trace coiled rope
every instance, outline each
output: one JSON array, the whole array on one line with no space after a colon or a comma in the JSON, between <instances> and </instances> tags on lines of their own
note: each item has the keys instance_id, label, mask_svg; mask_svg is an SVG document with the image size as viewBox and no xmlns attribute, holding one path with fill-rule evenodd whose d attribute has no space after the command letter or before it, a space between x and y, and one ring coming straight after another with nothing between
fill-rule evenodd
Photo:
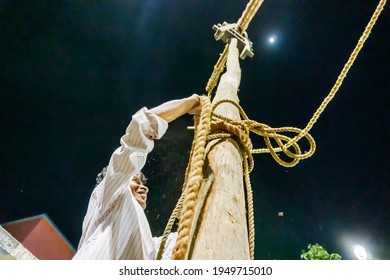
<instances>
[{"instance_id":1,"label":"coiled rope","mask_svg":"<svg viewBox=\"0 0 390 280\"><path fill-rule=\"evenodd\" d=\"M242 148L244 156L244 176L247 197L248 233L250 252L250 258L254 260L254 225L253 202L249 173L253 170L254 163L252 154L263 153L269 153L281 165L287 167L293 167L301 160L309 157L314 153L316 148L314 138L308 133L329 103L334 97L370 34L386 3L386 0L380 0L375 11L330 92L317 109L304 129L289 127L273 128L269 126L249 119L240 105L230 100L221 100L211 107L211 94L226 64L228 44L220 57L208 82L206 89L208 96L201 96L202 111L200 117L196 122L194 139L191 151L190 159L187 169L182 194L170 218L163 235L157 259L161 258L168 236L176 219L180 217L177 239L172 258L177 260L185 258L188 248L191 227L198 198L199 189L203 180L203 175L202 171L206 154L206 142L215 139L224 139L232 137L239 143ZM250 1L237 25L240 31L244 32L255 13L263 1ZM237 107L243 120L237 121L213 113L216 107L225 102L232 104ZM250 131L264 138L266 148L253 149L249 135ZM305 137L310 146L309 150L303 154L297 142ZM283 161L277 153L282 152L292 161ZM295 138L288 137L283 133L296 133ZM271 138L277 143L277 148L272 145ZM212 134L217 131L223 130L227 132Z\"/></svg>"}]
</instances>

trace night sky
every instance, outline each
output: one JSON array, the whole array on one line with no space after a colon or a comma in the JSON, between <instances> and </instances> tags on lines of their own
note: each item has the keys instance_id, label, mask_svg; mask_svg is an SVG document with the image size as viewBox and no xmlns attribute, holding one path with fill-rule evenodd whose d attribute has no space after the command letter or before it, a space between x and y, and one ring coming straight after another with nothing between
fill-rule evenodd
<instances>
[{"instance_id":1,"label":"night sky","mask_svg":"<svg viewBox=\"0 0 390 280\"><path fill-rule=\"evenodd\" d=\"M202 94L219 54L223 49L223 43L214 41L212 26L217 23L238 21L248 1L158 0L65 1L21 0L0 0L0 224L44 213L48 215L75 248L79 242L82 222L97 173L106 165L133 113L143 106L150 108L172 99L185 97L195 93ZM390 259L390 169L388 145L390 141L389 94L389 9L387 5L342 86L311 132L317 143L316 154L292 168L285 168L277 164L270 155L255 155L255 168L251 175L254 196L256 236L255 259L299 259L301 251L309 244L320 243L331 253L337 252L345 259L354 259L351 246L356 243L364 245L373 259ZM292 126L303 128L332 87L379 1L299 0L265 0L247 30L254 47L254 58L241 61L242 76L239 94L241 104L250 118L273 127ZM191 116L184 116L171 124L166 136L157 143L144 169L149 179L149 202L146 212L154 234L160 236L180 194L193 134L187 127L193 124ZM255 147L265 146L261 139L253 139ZM268 40L273 34L276 40L272 45Z\"/></svg>"}]
</instances>

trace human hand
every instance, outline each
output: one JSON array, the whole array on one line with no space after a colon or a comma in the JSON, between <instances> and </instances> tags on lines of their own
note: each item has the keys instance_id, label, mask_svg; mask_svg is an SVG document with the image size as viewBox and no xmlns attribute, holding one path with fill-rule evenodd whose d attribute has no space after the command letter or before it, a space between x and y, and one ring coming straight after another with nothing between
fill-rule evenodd
<instances>
[{"instance_id":1,"label":"human hand","mask_svg":"<svg viewBox=\"0 0 390 280\"><path fill-rule=\"evenodd\" d=\"M190 95L190 97L169 101L151 109L151 111L159 116L168 122L168 123L183 115L187 113L194 114L200 114L200 97L196 94Z\"/></svg>"},{"instance_id":2,"label":"human hand","mask_svg":"<svg viewBox=\"0 0 390 280\"><path fill-rule=\"evenodd\" d=\"M188 112L188 114L195 115L200 115L201 111L200 95L194 94L188 98L190 103L194 103L193 104L190 108Z\"/></svg>"}]
</instances>

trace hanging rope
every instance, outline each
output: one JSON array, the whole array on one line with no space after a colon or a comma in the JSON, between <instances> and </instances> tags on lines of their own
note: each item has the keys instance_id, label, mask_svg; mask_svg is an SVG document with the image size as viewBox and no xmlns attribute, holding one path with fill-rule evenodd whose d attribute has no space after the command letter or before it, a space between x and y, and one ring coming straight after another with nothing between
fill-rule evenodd
<instances>
[{"instance_id":1,"label":"hanging rope","mask_svg":"<svg viewBox=\"0 0 390 280\"><path fill-rule=\"evenodd\" d=\"M211 117L211 107L209 99L201 97L202 112L200 118L199 123L196 127L193 149L188 169L187 181L183 190L184 196L183 203L178 231L178 236L174 250L173 259L183 259L187 251L192 220L195 210L199 189L203 180L203 169L206 145L208 136Z\"/></svg>"},{"instance_id":2,"label":"hanging rope","mask_svg":"<svg viewBox=\"0 0 390 280\"><path fill-rule=\"evenodd\" d=\"M357 57L365 42L369 36L386 3L387 0L381 0L377 6L375 11L366 27L357 44L351 54L347 62L344 66L334 85L328 95L323 101L310 120L304 129L295 137L288 142L284 147L284 150L292 144L298 141L308 133L332 99L334 98L347 74Z\"/></svg>"},{"instance_id":3,"label":"hanging rope","mask_svg":"<svg viewBox=\"0 0 390 280\"><path fill-rule=\"evenodd\" d=\"M243 13L237 23L236 29L242 33L245 33L248 27L250 22L253 18L260 7L264 0L250 0L247 5ZM226 44L224 50L220 56L215 66L206 86L206 92L208 93L208 97L210 98L213 90L217 84L220 76L224 69L226 64L228 51L228 44Z\"/></svg>"},{"instance_id":4,"label":"hanging rope","mask_svg":"<svg viewBox=\"0 0 390 280\"><path fill-rule=\"evenodd\" d=\"M269 126L249 119L240 105L231 100L220 100L211 109L211 93L225 66L227 58L228 43L215 66L212 75L207 84L206 89L208 96L201 96L202 110L199 123L195 124L195 134L189 163L187 169L182 195L179 200L165 230L158 255L161 259L167 237L176 218L181 214L178 230L178 236L172 258L178 260L186 257L194 214L198 199L199 189L203 180L203 168L206 155L206 142L216 139L234 138L238 142L242 149L244 159L243 163L246 192L248 223L248 236L250 251L250 258L254 259L254 221L252 192L249 174L253 169L254 163L252 154L263 153L269 153L281 165L287 167L295 166L301 160L310 157L315 151L316 146L314 138L308 133L338 91L349 70L352 66L382 11L387 0L381 0L358 42L328 95L317 109L304 129L289 127L273 128ZM230 103L237 107L243 120L236 121L214 113L215 108L223 103ZM239 22L239 28L245 32L251 19L263 1L250 1ZM266 148L253 149L249 134L251 132L264 138ZM303 153L297 142L305 137L310 146L309 151ZM285 161L279 156L281 152L291 160ZM296 133L295 137L291 138L285 133ZM271 141L276 142L277 146L273 146ZM221 130L226 132L220 133L213 133Z\"/></svg>"},{"instance_id":5,"label":"hanging rope","mask_svg":"<svg viewBox=\"0 0 390 280\"><path fill-rule=\"evenodd\" d=\"M241 31L241 32L245 32L247 29L249 25L249 24L257 12L259 8L264 1L265 0L253 0L249 1L242 15L238 21L237 24L237 29Z\"/></svg>"},{"instance_id":6,"label":"hanging rope","mask_svg":"<svg viewBox=\"0 0 390 280\"><path fill-rule=\"evenodd\" d=\"M197 128L192 145L190 155L190 159L186 169L182 193L169 219L163 234L157 255L156 259L161 261L163 254L169 234L172 232L172 228L176 220L179 216L182 210L183 200L185 196L185 188L188 182L188 176L190 172L191 166L192 161L195 148L195 144L198 143L198 139L200 134ZM195 127L200 129L199 123L200 119L196 115L195 120ZM202 111L204 114L208 114L204 108L207 106L202 106ZM207 134L207 125L203 129L205 130L202 132ZM209 116L205 115L203 119L203 120Z\"/></svg>"},{"instance_id":7,"label":"hanging rope","mask_svg":"<svg viewBox=\"0 0 390 280\"><path fill-rule=\"evenodd\" d=\"M178 236L175 247L173 251L173 260L185 259L188 248L191 227L193 224L195 209L198 202L198 196L200 187L203 181L203 168L206 155L206 144L212 140L221 139L234 138L241 147L244 154L244 177L246 189L247 219L248 217L248 237L250 253L250 258L254 259L254 222L253 199L249 173L253 170L254 162L252 154L257 152L257 149L252 149L252 142L250 136L250 131L267 139L266 143L270 143L269 139L272 138L282 146L283 144L282 139L285 143L290 139L286 136L275 133L285 128L273 129L263 124L250 120L249 119L240 105L230 100L221 100L217 102L211 107L211 102L209 98L205 96L201 96L201 100L202 110L199 124L196 124L195 135L191 151L190 161L187 167L185 181L181 196L171 216L164 232L157 259L161 259L165 244L174 222L181 213L178 229ZM215 113L215 109L223 103L230 103L237 107L241 116L242 120L236 121L219 115ZM293 158L293 162L309 156L314 152L314 148L311 148L307 155L303 156L297 144L293 144L296 153L287 151L288 155ZM270 144L269 150L273 155L282 148L274 148ZM313 139L309 134L306 137L310 143L314 143ZM285 165L290 164L280 160ZM226 131L222 133L218 131Z\"/></svg>"}]
</instances>

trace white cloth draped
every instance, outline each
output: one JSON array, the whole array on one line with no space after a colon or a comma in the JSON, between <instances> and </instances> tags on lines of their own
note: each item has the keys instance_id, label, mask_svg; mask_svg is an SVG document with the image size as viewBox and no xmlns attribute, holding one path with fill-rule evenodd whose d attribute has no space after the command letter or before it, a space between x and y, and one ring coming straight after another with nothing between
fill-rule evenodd
<instances>
[{"instance_id":1,"label":"white cloth draped","mask_svg":"<svg viewBox=\"0 0 390 280\"><path fill-rule=\"evenodd\" d=\"M168 127L168 123L144 107L135 114L120 141L121 146L117 148L111 157L107 170L107 174L100 184L94 189L91 195L86 215L83 222L82 234L77 252L73 259L104 259L108 260L125 259L139 259L150 260L155 259L161 238L153 238L151 233L149 224L142 208L134 198L129 187L132 176L141 170L145 164L147 155L154 148L154 139L160 139L165 133ZM169 236L164 257L169 259L178 234L174 233Z\"/></svg>"}]
</instances>

